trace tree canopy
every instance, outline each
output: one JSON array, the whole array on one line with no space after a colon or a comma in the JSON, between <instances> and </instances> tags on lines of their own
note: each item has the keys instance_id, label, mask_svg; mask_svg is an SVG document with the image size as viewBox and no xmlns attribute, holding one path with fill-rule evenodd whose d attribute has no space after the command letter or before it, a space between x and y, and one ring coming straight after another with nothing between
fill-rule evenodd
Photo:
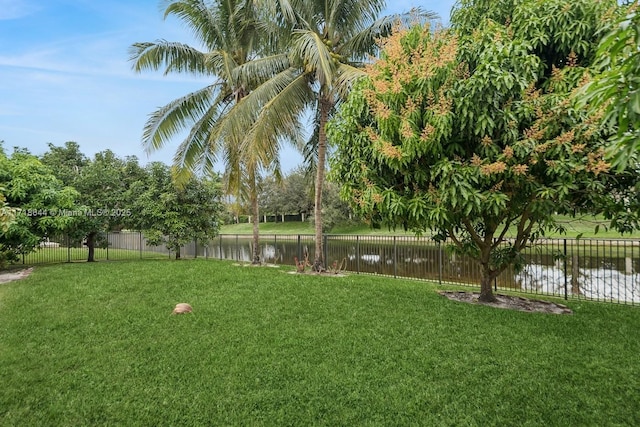
<instances>
[{"instance_id":1,"label":"tree canopy","mask_svg":"<svg viewBox=\"0 0 640 427\"><path fill-rule=\"evenodd\" d=\"M146 178L142 181L137 182L132 189L135 199L132 203L131 208L134 213L132 217L135 228L143 231L148 243L152 245L164 245L176 254L176 259L180 259L180 248L187 243L195 242L206 242L218 234L223 207L221 200L221 188L219 179L210 177L202 179L192 176L185 184L178 186L172 179L172 174L170 168L162 163L155 162L146 166Z\"/></svg>"},{"instance_id":2,"label":"tree canopy","mask_svg":"<svg viewBox=\"0 0 640 427\"><path fill-rule=\"evenodd\" d=\"M584 91L583 102L587 103L593 108L605 108L604 120L606 125L610 127L615 134L610 138L613 143L610 152L613 162L623 168L628 164L637 162L640 149L640 18L637 1L633 1L628 8L624 8L622 16L608 27L608 32L601 42L597 54L596 69L599 73Z\"/></svg>"},{"instance_id":3,"label":"tree canopy","mask_svg":"<svg viewBox=\"0 0 640 427\"><path fill-rule=\"evenodd\" d=\"M5 219L0 230L0 265L17 260L19 255L31 252L50 234L65 230L73 220L70 216L62 215L58 213L74 208L78 194L76 190L66 186L35 156L24 150L16 150L8 157L0 146L0 185L1 190L0 205Z\"/></svg>"},{"instance_id":4,"label":"tree canopy","mask_svg":"<svg viewBox=\"0 0 640 427\"><path fill-rule=\"evenodd\" d=\"M331 125L329 138L339 147L332 168L333 177L342 184L342 194L360 214L374 223L382 222L422 232L435 230L437 239L452 241L456 248L476 258L482 266L481 300L493 301L491 283L510 263L517 263L521 249L550 228L559 228L553 219L556 213L572 214L581 210L614 214L613 205L619 210L629 200L619 197L631 180L615 175L605 157L606 140L598 114L579 106L574 95L590 80L589 67L593 64L600 32L617 8L616 2L548 0L512 1L460 0L453 13L451 30L435 31L427 26L397 32L382 43L383 57L372 64Z\"/></svg>"}]
</instances>

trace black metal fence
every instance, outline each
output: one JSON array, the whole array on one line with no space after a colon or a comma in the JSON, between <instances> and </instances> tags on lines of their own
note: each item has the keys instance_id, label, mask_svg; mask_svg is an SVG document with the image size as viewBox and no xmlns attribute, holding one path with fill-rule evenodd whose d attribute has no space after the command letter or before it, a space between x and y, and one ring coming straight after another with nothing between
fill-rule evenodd
<instances>
[{"instance_id":1,"label":"black metal fence","mask_svg":"<svg viewBox=\"0 0 640 427\"><path fill-rule=\"evenodd\" d=\"M543 239L524 251L524 267L519 270L508 268L494 282L495 290L508 289L527 293L612 302L635 305L640 304L640 240L594 239ZM343 270L359 274L373 274L464 285L478 286L481 274L478 264L470 258L458 255L449 250L447 244L440 244L429 237L324 235L324 258L329 269L334 271ZM259 252L263 262L292 266L307 259L313 263L315 247L314 235L260 235ZM172 257L176 254L161 246L150 246L140 232L109 233L102 247L96 249L95 260L139 259L163 257ZM193 243L181 248L181 256L187 258L200 257L233 260L246 263L252 260L253 243L250 235L221 235L206 243ZM86 260L89 250L81 244L70 244L63 235L43 243L38 251L23 258L23 264L35 264Z\"/></svg>"},{"instance_id":2,"label":"black metal fence","mask_svg":"<svg viewBox=\"0 0 640 427\"><path fill-rule=\"evenodd\" d=\"M155 246L149 245L143 234L139 232L113 232L98 238L94 251L94 260L125 260L151 258L163 258L170 257L176 253L167 250L164 246ZM48 237L46 241L42 242L34 252L22 255L21 263L27 265L87 261L89 250L85 242L72 240L66 235L62 234ZM196 245L187 245L186 250Z\"/></svg>"}]
</instances>

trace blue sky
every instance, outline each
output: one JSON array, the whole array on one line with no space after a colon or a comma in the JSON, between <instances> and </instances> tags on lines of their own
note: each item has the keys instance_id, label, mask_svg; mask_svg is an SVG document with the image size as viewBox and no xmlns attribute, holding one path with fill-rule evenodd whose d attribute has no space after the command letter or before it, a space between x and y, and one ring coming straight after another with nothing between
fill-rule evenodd
<instances>
[{"instance_id":1,"label":"blue sky","mask_svg":"<svg viewBox=\"0 0 640 427\"><path fill-rule=\"evenodd\" d=\"M164 76L160 73L145 72L141 74L133 73L127 52L131 43L161 39L192 43L189 32L173 17L163 20L160 0L0 0L0 138L8 152L15 146L27 148L36 155L47 151L47 142L59 146L68 141L76 141L87 156L109 148L121 156L136 155L143 163L156 160L170 163L179 139L149 156L143 150L140 142L143 126L149 113L170 101L205 85L206 81L186 75ZM417 0L389 0L387 13L405 12L415 5L437 12L446 23L454 0L435 1ZM282 166L287 171L298 165L302 158L291 149L285 148L282 155Z\"/></svg>"}]
</instances>

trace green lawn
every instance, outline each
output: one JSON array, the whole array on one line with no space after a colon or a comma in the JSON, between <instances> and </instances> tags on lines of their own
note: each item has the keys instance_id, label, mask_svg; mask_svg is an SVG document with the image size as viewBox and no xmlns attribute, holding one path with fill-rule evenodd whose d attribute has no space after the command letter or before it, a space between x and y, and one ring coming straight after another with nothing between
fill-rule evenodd
<instances>
[{"instance_id":1,"label":"green lawn","mask_svg":"<svg viewBox=\"0 0 640 427\"><path fill-rule=\"evenodd\" d=\"M640 311L633 307L574 301L567 302L575 314L562 316L509 311L454 302L437 295L435 285L371 276L324 277L287 274L285 268L245 267L214 260L146 260L111 263L77 263L39 267L27 279L0 286L0 425L42 426L117 425L135 426L218 425L479 425L598 425L640 425L640 339ZM192 315L170 316L174 304L187 301L195 308Z\"/></svg>"},{"instance_id":2,"label":"green lawn","mask_svg":"<svg viewBox=\"0 0 640 427\"><path fill-rule=\"evenodd\" d=\"M618 238L638 238L638 233L622 235L616 231L607 229L608 222L602 218L597 218L586 216L575 218L564 216L559 216L559 222L567 229L565 234L551 233L546 237L561 238L574 238L579 235L585 238L589 237L613 239ZM402 229L390 230L384 227L380 229L373 229L365 224L345 224L334 227L328 234L371 235L414 235L410 232L406 232ZM260 223L260 233L265 234L314 234L313 225L309 222L288 222L284 223ZM224 225L220 231L224 234L252 234L252 223ZM596 234L596 226L600 226Z\"/></svg>"},{"instance_id":3,"label":"green lawn","mask_svg":"<svg viewBox=\"0 0 640 427\"><path fill-rule=\"evenodd\" d=\"M75 248L58 247L54 248L38 248L24 257L24 264L26 265L80 261L86 261L88 254L88 248ZM145 251L109 248L110 249L100 248L96 248L94 254L95 261L112 260L130 260L144 258L154 258L159 259L164 258L168 258L168 255L150 251Z\"/></svg>"}]
</instances>

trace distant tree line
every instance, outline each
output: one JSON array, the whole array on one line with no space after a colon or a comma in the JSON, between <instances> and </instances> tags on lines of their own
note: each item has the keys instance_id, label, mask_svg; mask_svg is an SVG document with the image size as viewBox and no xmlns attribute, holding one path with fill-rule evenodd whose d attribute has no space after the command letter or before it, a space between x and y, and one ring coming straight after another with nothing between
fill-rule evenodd
<instances>
[{"instance_id":1,"label":"distant tree line","mask_svg":"<svg viewBox=\"0 0 640 427\"><path fill-rule=\"evenodd\" d=\"M143 231L148 242L153 245L164 245L176 253L176 258L180 258L180 247L188 242L207 240L217 235L224 209L219 176L210 175L205 178L194 176L176 186L170 167L162 163L154 162L142 167L136 157L120 158L108 149L89 158L81 152L78 143L68 142L61 146L49 145L49 150L41 156L35 156L25 149L16 149L8 155L0 143L0 267L19 260L21 255L32 252L51 236L65 234L74 243L82 243L88 247L87 262L95 261L95 248L107 246L106 233L127 228Z\"/></svg>"},{"instance_id":2,"label":"distant tree line","mask_svg":"<svg viewBox=\"0 0 640 427\"><path fill-rule=\"evenodd\" d=\"M150 245L164 245L180 258L180 249L184 244L194 241L206 241L217 235L222 224L236 222L242 217L246 222L251 212L251 207L236 200L223 200L221 178L213 173L203 176L193 175L179 184L175 181L175 171L164 163L154 162L142 167L136 156L119 157L110 150L98 152L92 157L85 156L77 142L67 142L61 146L51 144L43 155L37 156L22 148L15 148L11 154L7 153L0 142L0 267L4 266L35 250L50 238L64 234L72 245L85 245L88 249L87 262L95 261L95 249L107 247L107 232L133 229L142 231ZM259 177L257 186L260 211L267 216L298 215L306 220L313 220L314 192L313 182L303 168L298 168L280 180L272 176ZM325 231L354 217L348 204L339 198L337 185L325 183Z\"/></svg>"}]
</instances>

